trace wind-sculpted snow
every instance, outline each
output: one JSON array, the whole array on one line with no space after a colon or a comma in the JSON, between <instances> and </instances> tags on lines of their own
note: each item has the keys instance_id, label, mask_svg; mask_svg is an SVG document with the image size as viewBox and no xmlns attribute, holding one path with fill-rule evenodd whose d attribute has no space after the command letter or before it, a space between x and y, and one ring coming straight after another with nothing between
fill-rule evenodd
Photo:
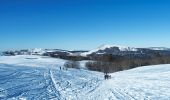
<instances>
[{"instance_id":1,"label":"wind-sculpted snow","mask_svg":"<svg viewBox=\"0 0 170 100\"><path fill-rule=\"evenodd\" d=\"M111 74L112 78L108 80L104 80L103 73L90 71L83 69L59 69L65 61L60 59L46 58L39 56L17 56L15 57L0 57L0 100L170 100L170 85L169 87L170 81L170 65L166 65L148 66L137 68L130 70L118 72Z\"/></svg>"}]
</instances>

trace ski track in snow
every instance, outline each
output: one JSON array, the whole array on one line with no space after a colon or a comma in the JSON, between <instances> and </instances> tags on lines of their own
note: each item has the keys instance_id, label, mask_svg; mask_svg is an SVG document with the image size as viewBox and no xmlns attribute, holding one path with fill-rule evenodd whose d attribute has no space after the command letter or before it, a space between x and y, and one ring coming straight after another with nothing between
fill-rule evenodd
<instances>
[{"instance_id":1,"label":"ski track in snow","mask_svg":"<svg viewBox=\"0 0 170 100\"><path fill-rule=\"evenodd\" d=\"M36 56L39 59L34 59L30 60L30 59L24 60L29 56L22 56L20 57L15 57L5 57L7 61L5 61L4 57L0 58L0 100L170 100L170 65L147 66L125 71L113 73L111 79L107 80L103 80L103 73L90 71L82 69L76 69L60 70L59 66L63 66L64 60L59 60L57 64L55 59L47 58L43 58ZM40 65L37 64L40 63Z\"/></svg>"}]
</instances>

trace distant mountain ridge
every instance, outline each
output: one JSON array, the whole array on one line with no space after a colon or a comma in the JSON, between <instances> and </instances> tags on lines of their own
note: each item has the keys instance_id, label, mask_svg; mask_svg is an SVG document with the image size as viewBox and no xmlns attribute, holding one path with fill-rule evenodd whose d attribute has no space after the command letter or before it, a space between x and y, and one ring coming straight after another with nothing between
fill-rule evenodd
<instances>
[{"instance_id":1,"label":"distant mountain ridge","mask_svg":"<svg viewBox=\"0 0 170 100\"><path fill-rule=\"evenodd\" d=\"M154 50L168 50L169 52L170 48L162 47L149 47L149 49Z\"/></svg>"},{"instance_id":2,"label":"distant mountain ridge","mask_svg":"<svg viewBox=\"0 0 170 100\"><path fill-rule=\"evenodd\" d=\"M67 56L81 56L86 57L92 55L103 55L107 54L118 55L135 55L152 54L157 52L167 55L165 54L170 54L170 48L162 47L156 47L140 48L130 47L115 45L102 45L98 47L98 48L87 51L83 50L70 50L54 49L46 49L38 48L30 49L16 50L10 51L6 51L1 54L6 55L26 55L24 54L29 55L44 55L51 56L51 55L56 57Z\"/></svg>"}]
</instances>

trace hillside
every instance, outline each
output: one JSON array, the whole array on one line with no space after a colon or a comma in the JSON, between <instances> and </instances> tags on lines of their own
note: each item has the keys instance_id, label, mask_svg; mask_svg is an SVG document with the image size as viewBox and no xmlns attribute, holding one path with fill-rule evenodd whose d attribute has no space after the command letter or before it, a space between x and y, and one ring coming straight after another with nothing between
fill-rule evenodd
<instances>
[{"instance_id":1,"label":"hillside","mask_svg":"<svg viewBox=\"0 0 170 100\"><path fill-rule=\"evenodd\" d=\"M76 69L60 70L59 66L62 66L65 62L65 60L59 59L54 59L49 57L33 56L1 56L0 59L0 99L4 100L8 99L12 100L19 99L25 100L23 99L29 100L33 99L40 100L44 99L45 100L53 99L56 100L166 100L170 99L170 92L169 88L170 80L170 65L145 66L125 71L117 72L111 74L112 78L108 80L104 80L103 73L85 70L83 69Z\"/></svg>"},{"instance_id":2,"label":"hillside","mask_svg":"<svg viewBox=\"0 0 170 100\"><path fill-rule=\"evenodd\" d=\"M82 53L81 55L83 56L87 56L91 54L101 54L114 53L117 52L115 53L120 52L124 52L128 51L126 52L130 51L134 52L138 50L137 49L132 47L121 46L115 45L102 45L98 47L98 48L90 50L90 51Z\"/></svg>"}]
</instances>

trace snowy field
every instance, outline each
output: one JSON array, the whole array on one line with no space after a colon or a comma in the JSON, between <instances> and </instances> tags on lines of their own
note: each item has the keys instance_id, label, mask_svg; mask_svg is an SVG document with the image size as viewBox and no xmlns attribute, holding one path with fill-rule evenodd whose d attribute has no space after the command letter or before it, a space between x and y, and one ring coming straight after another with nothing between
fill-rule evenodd
<instances>
[{"instance_id":1,"label":"snowy field","mask_svg":"<svg viewBox=\"0 0 170 100\"><path fill-rule=\"evenodd\" d=\"M81 65L82 69L76 69L60 70L59 66L63 66L66 61L64 60L38 56L0 56L0 100L50 100L48 99L55 100L170 100L170 65L165 65L149 66L141 67L130 70L115 73L111 74L112 78L108 80L104 80L103 73L85 70L83 64L84 66L84 60Z\"/></svg>"}]
</instances>

